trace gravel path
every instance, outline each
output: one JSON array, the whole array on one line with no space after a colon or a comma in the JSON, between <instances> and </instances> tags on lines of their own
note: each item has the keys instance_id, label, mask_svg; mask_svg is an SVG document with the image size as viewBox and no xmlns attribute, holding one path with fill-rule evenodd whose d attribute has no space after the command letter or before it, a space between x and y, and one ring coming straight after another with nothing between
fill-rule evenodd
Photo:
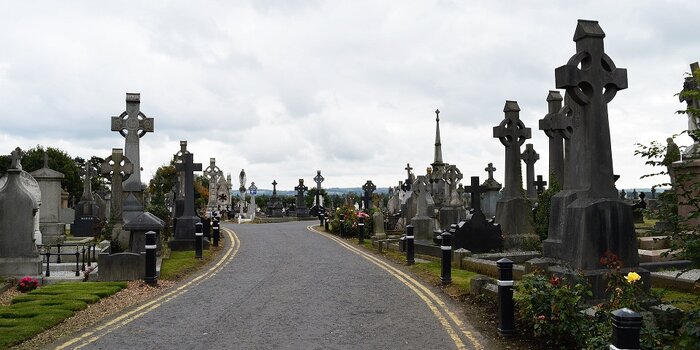
<instances>
[{"instance_id":1,"label":"gravel path","mask_svg":"<svg viewBox=\"0 0 700 350\"><path fill-rule=\"evenodd\" d=\"M452 349L457 347L452 335L415 291L375 264L326 237L306 230L307 222L252 225L226 225L235 231L240 241L240 249L232 260L212 277L184 289L181 293L147 313L124 325L117 323L96 334L99 338L83 347L91 349L116 349L135 348L158 349L261 349L277 348L298 349L351 349L370 348L393 349ZM470 335L481 343L477 348L491 348L481 336L461 320ZM450 300L440 300L446 306L457 310ZM466 348L473 348L465 340Z\"/></svg>"}]
</instances>

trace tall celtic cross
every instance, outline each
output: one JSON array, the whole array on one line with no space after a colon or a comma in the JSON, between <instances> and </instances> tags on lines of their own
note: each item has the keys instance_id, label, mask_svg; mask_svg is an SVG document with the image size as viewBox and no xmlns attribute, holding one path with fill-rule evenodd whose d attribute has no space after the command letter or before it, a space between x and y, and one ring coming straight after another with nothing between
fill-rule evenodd
<instances>
[{"instance_id":1,"label":"tall celtic cross","mask_svg":"<svg viewBox=\"0 0 700 350\"><path fill-rule=\"evenodd\" d=\"M416 216L422 217L429 216L428 209L428 203L425 195L429 193L429 185L428 181L425 176L417 176L415 181L412 185L412 190L416 197Z\"/></svg>"},{"instance_id":2,"label":"tall celtic cross","mask_svg":"<svg viewBox=\"0 0 700 350\"><path fill-rule=\"evenodd\" d=\"M564 178L564 150L563 137L556 127L556 123L553 122L553 120L562 107L563 98L558 90L550 90L547 96L548 108L548 112L543 119L539 119L539 129L545 132L545 133L549 139L549 173L556 178L559 183L562 183Z\"/></svg>"},{"instance_id":3,"label":"tall celtic cross","mask_svg":"<svg viewBox=\"0 0 700 350\"><path fill-rule=\"evenodd\" d=\"M469 192L471 197L471 205L474 210L474 216L481 216L483 219L484 215L482 211L480 201L481 199L481 194L484 192L485 188L479 184L479 176L471 176L471 182L470 186L465 186L465 191Z\"/></svg>"},{"instance_id":4,"label":"tall celtic cross","mask_svg":"<svg viewBox=\"0 0 700 350\"><path fill-rule=\"evenodd\" d=\"M365 184L362 187L364 194L362 198L365 210L370 210L372 205L372 200L371 202L373 192L376 190L376 187L371 180L367 180Z\"/></svg>"},{"instance_id":5,"label":"tall celtic cross","mask_svg":"<svg viewBox=\"0 0 700 350\"><path fill-rule=\"evenodd\" d=\"M185 140L180 140L180 149L173 157L175 164L182 163L183 158L182 158L184 154L188 154L189 152L187 149L188 142ZM184 176L184 172L178 172L177 195L177 199L184 199L184 182L185 184Z\"/></svg>"},{"instance_id":6,"label":"tall celtic cross","mask_svg":"<svg viewBox=\"0 0 700 350\"><path fill-rule=\"evenodd\" d=\"M460 205L460 198L457 189L459 182L463 177L462 172L458 169L456 165L448 165L445 170L443 177L445 181L448 185L448 198L449 200L448 204L454 206Z\"/></svg>"},{"instance_id":7,"label":"tall celtic cross","mask_svg":"<svg viewBox=\"0 0 700 350\"><path fill-rule=\"evenodd\" d=\"M194 163L193 158L193 154L188 152L182 156L182 163L175 164L176 170L184 173L184 205L183 216L187 217L191 217L195 216L194 201L194 171L202 171L202 163Z\"/></svg>"},{"instance_id":8,"label":"tall celtic cross","mask_svg":"<svg viewBox=\"0 0 700 350\"><path fill-rule=\"evenodd\" d=\"M277 180L273 180L272 184L273 186L273 191L272 196L276 196L277 192L276 189L276 185L279 184L275 181Z\"/></svg>"},{"instance_id":9,"label":"tall celtic cross","mask_svg":"<svg viewBox=\"0 0 700 350\"><path fill-rule=\"evenodd\" d=\"M203 171L203 175L209 180L209 197L207 206L210 208L216 207L218 199L218 195L217 191L218 187L218 182L224 175L220 168L216 164L215 158L210 158L210 165Z\"/></svg>"},{"instance_id":10,"label":"tall celtic cross","mask_svg":"<svg viewBox=\"0 0 700 350\"><path fill-rule=\"evenodd\" d=\"M80 201L94 201L94 197L92 193L91 184L92 172L92 168L88 160L87 162L86 160L83 172L84 174L84 188L82 196Z\"/></svg>"},{"instance_id":11,"label":"tall celtic cross","mask_svg":"<svg viewBox=\"0 0 700 350\"><path fill-rule=\"evenodd\" d=\"M517 101L506 101L504 108L505 118L498 126L493 127L493 137L498 138L505 147L505 182L503 192L503 198L520 198L521 180L520 147L525 141L531 137L531 129L526 127L523 122L519 119L519 107Z\"/></svg>"},{"instance_id":12,"label":"tall celtic cross","mask_svg":"<svg viewBox=\"0 0 700 350\"><path fill-rule=\"evenodd\" d=\"M304 202L305 204L304 198L304 194L308 189L308 187L304 185L304 181L303 179L299 179L299 184L293 189L298 192L297 193L297 208L304 207L305 207Z\"/></svg>"},{"instance_id":13,"label":"tall celtic cross","mask_svg":"<svg viewBox=\"0 0 700 350\"><path fill-rule=\"evenodd\" d=\"M123 182L129 179L134 170L133 164L128 157L124 156L123 150L119 148L113 148L111 155L107 157L101 165L100 169L102 174L107 175L111 178L111 215L121 221L124 195L123 197Z\"/></svg>"},{"instance_id":14,"label":"tall celtic cross","mask_svg":"<svg viewBox=\"0 0 700 350\"><path fill-rule=\"evenodd\" d=\"M521 155L521 159L526 165L526 188L527 194L529 198L536 198L537 194L536 189L534 184L535 178L534 164L540 159L540 155L534 150L533 144L528 143L525 150Z\"/></svg>"},{"instance_id":15,"label":"tall celtic cross","mask_svg":"<svg viewBox=\"0 0 700 350\"><path fill-rule=\"evenodd\" d=\"M315 197L315 205L317 206L321 206L320 199L321 184L324 180L324 178L321 174L321 170L317 170L317 174L314 178L314 182L315 181L317 185Z\"/></svg>"},{"instance_id":16,"label":"tall celtic cross","mask_svg":"<svg viewBox=\"0 0 700 350\"><path fill-rule=\"evenodd\" d=\"M571 142L571 152L567 152L572 159L566 159L567 164L576 164L579 191L584 190L591 198L616 198L617 193L614 182L609 123L607 105L615 96L618 91L627 88L627 70L616 66L604 51L604 40L605 34L597 21L579 20L573 38L576 43L576 52L566 64L555 70L556 87L566 89L567 96L577 105L576 126Z\"/></svg>"},{"instance_id":17,"label":"tall celtic cross","mask_svg":"<svg viewBox=\"0 0 700 350\"><path fill-rule=\"evenodd\" d=\"M140 93L126 93L126 111L119 116L111 118L111 130L119 132L125 139L124 155L130 159L134 166L134 172L124 184L124 191L141 191L140 162L139 139L144 136L147 132L154 132L154 119L146 117L140 110Z\"/></svg>"}]
</instances>

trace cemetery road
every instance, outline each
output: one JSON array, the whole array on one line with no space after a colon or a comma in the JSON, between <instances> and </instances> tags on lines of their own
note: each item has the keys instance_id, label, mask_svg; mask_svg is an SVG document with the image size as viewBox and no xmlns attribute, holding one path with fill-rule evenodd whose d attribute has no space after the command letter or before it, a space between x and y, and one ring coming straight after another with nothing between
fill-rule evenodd
<instances>
[{"instance_id":1,"label":"cemetery road","mask_svg":"<svg viewBox=\"0 0 700 350\"><path fill-rule=\"evenodd\" d=\"M103 321L92 333L87 333L58 348L75 349L277 349L492 349L489 343L460 317L459 307L435 290L416 281L398 264L388 263L373 254L358 250L356 243L306 229L314 221L250 225L226 224L222 226L235 232L234 247L228 234L222 262L204 270L205 276L187 285L176 293L142 309L143 311L118 320Z\"/></svg>"}]
</instances>

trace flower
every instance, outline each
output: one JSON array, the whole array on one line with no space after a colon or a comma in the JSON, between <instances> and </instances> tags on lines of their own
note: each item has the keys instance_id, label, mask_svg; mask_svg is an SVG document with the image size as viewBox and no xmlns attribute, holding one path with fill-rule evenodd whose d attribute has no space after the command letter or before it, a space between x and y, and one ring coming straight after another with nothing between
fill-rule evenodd
<instances>
[{"instance_id":1,"label":"flower","mask_svg":"<svg viewBox=\"0 0 700 350\"><path fill-rule=\"evenodd\" d=\"M369 215L366 213L362 211L359 211L357 214L358 219L360 217L365 218L369 218Z\"/></svg>"},{"instance_id":2,"label":"flower","mask_svg":"<svg viewBox=\"0 0 700 350\"><path fill-rule=\"evenodd\" d=\"M633 283L641 279L641 276L635 272L629 272L625 277L628 283Z\"/></svg>"},{"instance_id":3,"label":"flower","mask_svg":"<svg viewBox=\"0 0 700 350\"><path fill-rule=\"evenodd\" d=\"M552 286L556 286L555 287L559 285L561 281L561 279L555 275L552 275L549 280L549 282Z\"/></svg>"},{"instance_id":4,"label":"flower","mask_svg":"<svg viewBox=\"0 0 700 350\"><path fill-rule=\"evenodd\" d=\"M544 315L541 315L537 316L537 319L543 321L541 320L545 320L546 317Z\"/></svg>"}]
</instances>

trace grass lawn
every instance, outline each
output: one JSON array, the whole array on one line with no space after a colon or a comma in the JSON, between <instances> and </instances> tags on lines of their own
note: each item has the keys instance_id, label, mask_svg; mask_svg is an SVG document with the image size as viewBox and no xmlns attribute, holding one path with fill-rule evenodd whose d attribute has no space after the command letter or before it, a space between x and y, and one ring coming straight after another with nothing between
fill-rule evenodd
<instances>
[{"instance_id":1,"label":"grass lawn","mask_svg":"<svg viewBox=\"0 0 700 350\"><path fill-rule=\"evenodd\" d=\"M208 250L203 250L203 259L194 259L195 253L194 251L172 251L168 259L163 259L160 274L160 279L167 280L176 280L186 275L195 271L203 265L211 261L212 257L212 251L221 249L217 247L212 247Z\"/></svg>"},{"instance_id":2,"label":"grass lawn","mask_svg":"<svg viewBox=\"0 0 700 350\"><path fill-rule=\"evenodd\" d=\"M126 282L79 282L75 283L61 283L44 286L25 294L15 297L10 306L0 306L0 348L5 348L21 342L32 337L72 316L75 312L84 309L90 304L115 293L126 287Z\"/></svg>"},{"instance_id":3,"label":"grass lawn","mask_svg":"<svg viewBox=\"0 0 700 350\"><path fill-rule=\"evenodd\" d=\"M700 308L700 295L695 294L691 293L683 292L659 288L652 288L652 292L656 294L661 295L661 299L664 303L671 304L680 309L684 311L688 311L693 310Z\"/></svg>"}]
</instances>

